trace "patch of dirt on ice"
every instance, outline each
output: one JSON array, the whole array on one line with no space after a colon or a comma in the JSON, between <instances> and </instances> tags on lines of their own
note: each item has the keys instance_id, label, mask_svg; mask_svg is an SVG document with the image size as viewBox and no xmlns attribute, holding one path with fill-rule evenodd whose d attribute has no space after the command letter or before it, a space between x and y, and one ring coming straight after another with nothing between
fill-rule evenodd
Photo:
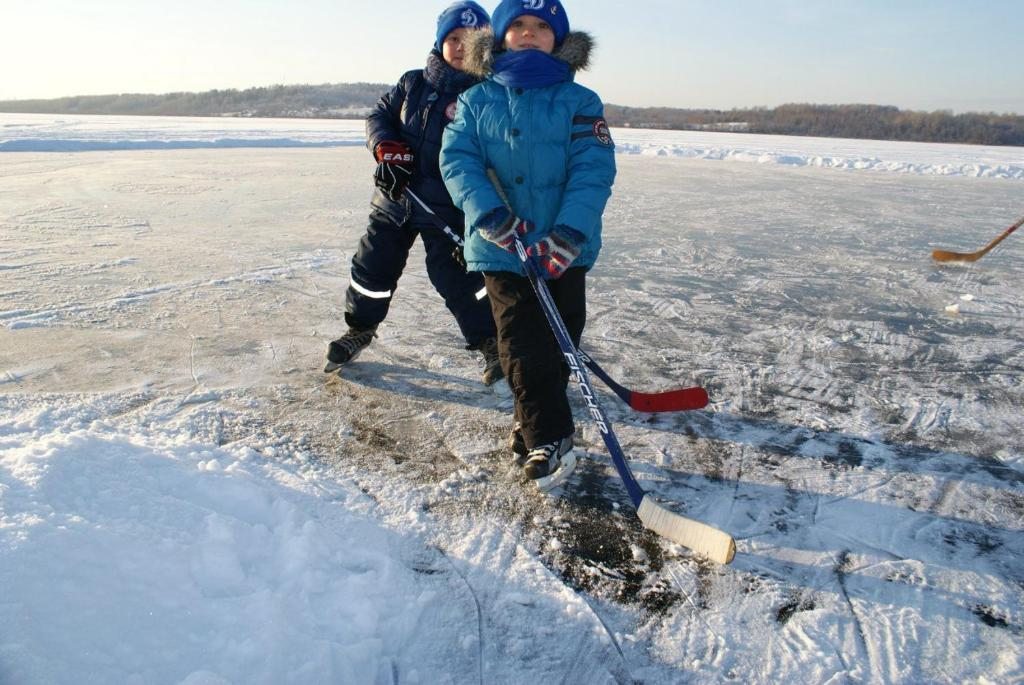
<instances>
[{"instance_id":1,"label":"patch of dirt on ice","mask_svg":"<svg viewBox=\"0 0 1024 685\"><path fill-rule=\"evenodd\" d=\"M990 554L1002 548L1005 542L1002 538L992 535L985 531L964 526L956 526L942 536L945 543L956 550L960 550L963 544L970 544L978 555Z\"/></svg>"},{"instance_id":2,"label":"patch of dirt on ice","mask_svg":"<svg viewBox=\"0 0 1024 685\"><path fill-rule=\"evenodd\" d=\"M1010 622L1008 613L995 607L980 604L973 607L972 612L981 622L990 627L1006 630L1019 635L1024 634L1024 628Z\"/></svg>"},{"instance_id":3,"label":"patch of dirt on ice","mask_svg":"<svg viewBox=\"0 0 1024 685\"><path fill-rule=\"evenodd\" d=\"M694 438L689 442L688 457L692 458L698 466L697 472L703 474L707 479L719 480L725 477L726 465L731 463L736 449L735 445L721 441Z\"/></svg>"},{"instance_id":4,"label":"patch of dirt on ice","mask_svg":"<svg viewBox=\"0 0 1024 685\"><path fill-rule=\"evenodd\" d=\"M853 442L840 440L837 446L836 460L832 463L842 468L853 469L860 467L863 463L863 454L859 445Z\"/></svg>"},{"instance_id":5,"label":"patch of dirt on ice","mask_svg":"<svg viewBox=\"0 0 1024 685\"><path fill-rule=\"evenodd\" d=\"M574 476L577 481L557 504L559 528L542 527L536 532L543 536L554 534L560 542L556 549L549 548L541 557L572 587L625 604L636 605L650 612L662 613L679 601L680 595L660 576L664 561L660 543L656 535L644 529L632 512L632 505L624 493L616 497L617 488L610 483L606 469L588 459L582 459Z\"/></svg>"},{"instance_id":6,"label":"patch of dirt on ice","mask_svg":"<svg viewBox=\"0 0 1024 685\"><path fill-rule=\"evenodd\" d=\"M403 455L399 453L398 448L400 441L387 432L381 430L377 425L358 419L353 422L356 440L363 445L374 450L385 450L398 465L405 460Z\"/></svg>"},{"instance_id":7,"label":"patch of dirt on ice","mask_svg":"<svg viewBox=\"0 0 1024 685\"><path fill-rule=\"evenodd\" d=\"M791 599L782 605L776 612L775 621L781 625L785 626L796 613L807 611L811 611L815 609L816 605L814 601L802 595Z\"/></svg>"},{"instance_id":8,"label":"patch of dirt on ice","mask_svg":"<svg viewBox=\"0 0 1024 685\"><path fill-rule=\"evenodd\" d=\"M385 472L401 478L409 488L425 488L424 510L441 519L485 516L499 519L510 529L520 529L523 545L572 588L594 596L656 614L664 613L680 601L680 595L662 576L665 555L657 536L643 528L634 514L631 502L608 463L599 458L580 458L576 471L558 495L538 493L511 467L505 443L508 429L503 417L492 423L484 416L460 421L458 430L479 436L493 436L494 451L474 454L466 460L453 455L431 423L430 413L441 411L434 402L406 397L360 384L357 393L348 383L331 382L327 390L332 401L319 408L337 416L345 458L358 461L361 472ZM320 433L320 437L310 436L315 452L322 454L339 453L338 424L313 418L303 423ZM578 447L582 453L590 446L580 440Z\"/></svg>"}]
</instances>

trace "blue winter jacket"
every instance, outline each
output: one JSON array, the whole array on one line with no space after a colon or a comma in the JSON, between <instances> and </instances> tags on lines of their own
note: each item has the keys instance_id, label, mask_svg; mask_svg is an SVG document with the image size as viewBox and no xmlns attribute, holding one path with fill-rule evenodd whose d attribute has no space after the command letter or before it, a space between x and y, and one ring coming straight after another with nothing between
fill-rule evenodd
<instances>
[{"instance_id":1,"label":"blue winter jacket","mask_svg":"<svg viewBox=\"0 0 1024 685\"><path fill-rule=\"evenodd\" d=\"M613 144L604 120L602 102L594 92L571 81L535 88L506 88L490 78L459 96L457 115L444 133L440 160L441 174L456 206L465 213L467 230L464 253L469 270L525 272L518 257L482 237L477 230L481 218L504 203L486 174L489 167L495 170L515 214L534 225L523 241L529 246L546 236L557 225L569 226L586 237L581 253L572 266L591 267L597 259L601 244L602 216L616 173ZM565 59L573 70L587 64L591 43L588 35L572 32L554 56ZM466 70L476 74L492 65L489 32L482 32L482 40L470 39Z\"/></svg>"}]
</instances>

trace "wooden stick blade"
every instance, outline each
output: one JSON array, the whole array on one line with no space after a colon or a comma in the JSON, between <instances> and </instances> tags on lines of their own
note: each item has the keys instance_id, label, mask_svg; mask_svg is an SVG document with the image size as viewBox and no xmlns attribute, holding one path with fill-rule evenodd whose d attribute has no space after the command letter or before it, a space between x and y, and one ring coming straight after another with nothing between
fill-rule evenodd
<instances>
[{"instance_id":1,"label":"wooden stick blade","mask_svg":"<svg viewBox=\"0 0 1024 685\"><path fill-rule=\"evenodd\" d=\"M646 528L711 560L721 564L729 564L735 556L735 542L730 535L709 525L681 516L657 504L648 493L643 499L637 511L638 516Z\"/></svg>"},{"instance_id":2,"label":"wooden stick blade","mask_svg":"<svg viewBox=\"0 0 1024 685\"><path fill-rule=\"evenodd\" d=\"M934 260L942 262L958 261L973 262L978 260L985 252L965 253L960 253L942 250L933 250L932 255Z\"/></svg>"},{"instance_id":3,"label":"wooden stick blade","mask_svg":"<svg viewBox=\"0 0 1024 685\"><path fill-rule=\"evenodd\" d=\"M942 250L934 250L932 254L933 259L940 262L957 261L975 262L984 256L1006 238L1024 224L1024 216L1015 223L1006 229L1002 234L997 237L981 250L971 253L961 253Z\"/></svg>"}]
</instances>

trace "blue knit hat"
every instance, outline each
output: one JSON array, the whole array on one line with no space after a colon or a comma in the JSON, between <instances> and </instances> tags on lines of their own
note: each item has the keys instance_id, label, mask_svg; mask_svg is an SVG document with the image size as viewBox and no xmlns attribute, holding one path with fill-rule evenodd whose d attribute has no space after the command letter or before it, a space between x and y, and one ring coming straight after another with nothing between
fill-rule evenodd
<instances>
[{"instance_id":1,"label":"blue knit hat","mask_svg":"<svg viewBox=\"0 0 1024 685\"><path fill-rule=\"evenodd\" d=\"M490 24L489 14L479 5L471 0L456 2L443 11L438 17L435 47L439 52L442 48L442 43L450 32L459 28L468 28L473 29L482 28Z\"/></svg>"},{"instance_id":2,"label":"blue knit hat","mask_svg":"<svg viewBox=\"0 0 1024 685\"><path fill-rule=\"evenodd\" d=\"M554 33L556 48L564 41L570 30L568 17L561 2L557 0L502 0L498 6L493 12L492 24L496 42L500 44L514 19L523 15L530 15L541 19L550 25Z\"/></svg>"}]
</instances>

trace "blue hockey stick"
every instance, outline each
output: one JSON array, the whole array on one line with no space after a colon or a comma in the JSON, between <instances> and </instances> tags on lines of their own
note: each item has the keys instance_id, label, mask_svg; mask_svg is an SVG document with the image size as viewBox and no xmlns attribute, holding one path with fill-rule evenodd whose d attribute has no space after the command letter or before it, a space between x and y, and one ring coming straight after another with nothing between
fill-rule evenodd
<instances>
[{"instance_id":1,"label":"blue hockey stick","mask_svg":"<svg viewBox=\"0 0 1024 685\"><path fill-rule=\"evenodd\" d=\"M623 482L640 519L645 527L718 563L729 564L735 555L735 543L730 535L704 523L681 516L658 504L639 484L634 477L608 418L598 401L579 353L574 346L548 288L535 263L527 254L521 239L516 236L516 251L524 265L529 279L551 328L592 418L597 425L617 471Z\"/></svg>"},{"instance_id":2,"label":"blue hockey stick","mask_svg":"<svg viewBox=\"0 0 1024 685\"><path fill-rule=\"evenodd\" d=\"M644 527L718 563L729 564L735 556L735 542L730 535L707 524L677 514L660 505L639 484L634 477L608 418L598 401L580 355L574 345L537 265L528 255L520 237L515 236L516 252L523 264L528 278L561 351L577 384L591 417L597 425L617 471ZM493 169L489 169L487 173L496 190L510 210L514 211Z\"/></svg>"},{"instance_id":3,"label":"blue hockey stick","mask_svg":"<svg viewBox=\"0 0 1024 685\"><path fill-rule=\"evenodd\" d=\"M701 387L697 386L653 393L643 393L626 388L615 381L588 355L581 350L577 351L582 362L622 400L635 410L649 413L685 411L705 408L709 401L708 393ZM433 223L461 248L465 245L463 239L449 226L422 200L409 188L404 192L427 213ZM481 299L487 295L482 289L477 295L477 299Z\"/></svg>"}]
</instances>

